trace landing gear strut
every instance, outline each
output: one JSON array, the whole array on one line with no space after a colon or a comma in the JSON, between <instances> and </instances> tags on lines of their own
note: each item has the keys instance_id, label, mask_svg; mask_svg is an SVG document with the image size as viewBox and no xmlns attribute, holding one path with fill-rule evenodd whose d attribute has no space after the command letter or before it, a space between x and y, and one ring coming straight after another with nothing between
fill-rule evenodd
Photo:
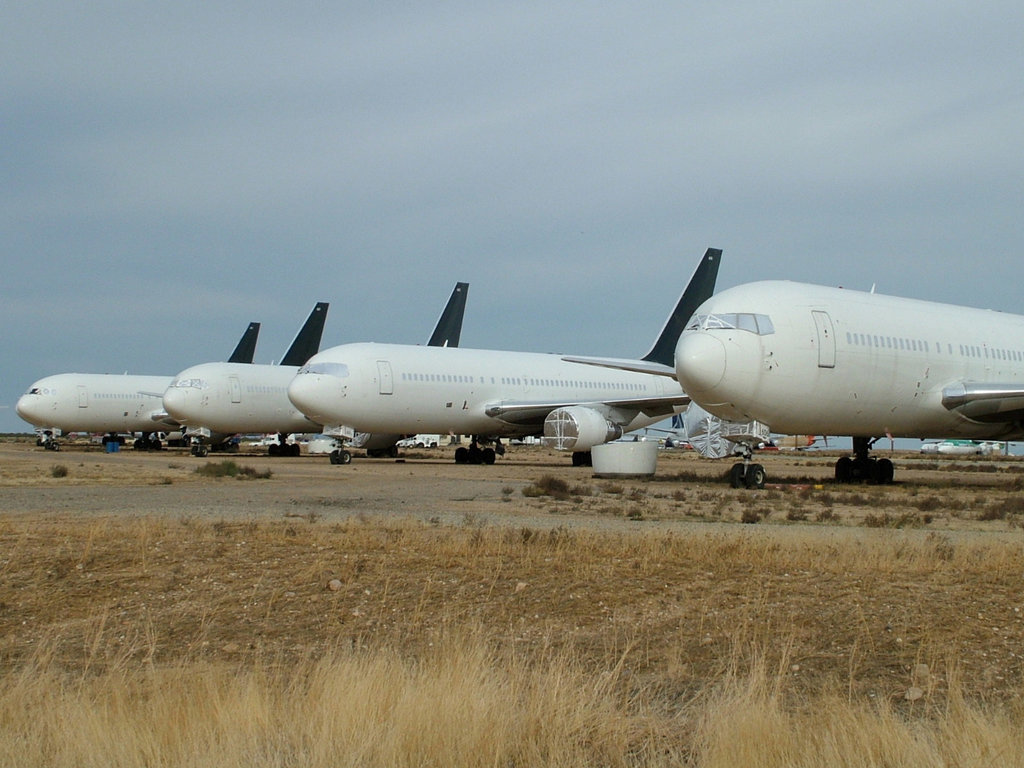
<instances>
[{"instance_id":1,"label":"landing gear strut","mask_svg":"<svg viewBox=\"0 0 1024 768\"><path fill-rule=\"evenodd\" d=\"M766 474L764 468L761 464L751 462L753 451L749 444L741 443L743 461L735 464L730 469L729 477L731 488L764 489Z\"/></svg>"},{"instance_id":2,"label":"landing gear strut","mask_svg":"<svg viewBox=\"0 0 1024 768\"><path fill-rule=\"evenodd\" d=\"M838 459L835 465L835 479L837 483L843 483L866 482L878 484L892 484L894 475L894 468L891 460L885 458L879 459L869 456L870 448L878 438L853 437L853 457L845 456Z\"/></svg>"}]
</instances>

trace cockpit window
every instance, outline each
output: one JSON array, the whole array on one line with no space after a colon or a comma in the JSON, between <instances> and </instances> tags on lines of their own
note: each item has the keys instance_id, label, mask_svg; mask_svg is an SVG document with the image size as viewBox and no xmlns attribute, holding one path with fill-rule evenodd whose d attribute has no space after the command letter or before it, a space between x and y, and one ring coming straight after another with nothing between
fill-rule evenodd
<instances>
[{"instance_id":1,"label":"cockpit window","mask_svg":"<svg viewBox=\"0 0 1024 768\"><path fill-rule=\"evenodd\" d=\"M176 388L187 388L204 389L208 388L208 383L206 380L199 378L184 378L180 379L175 379L170 386Z\"/></svg>"},{"instance_id":2,"label":"cockpit window","mask_svg":"<svg viewBox=\"0 0 1024 768\"><path fill-rule=\"evenodd\" d=\"M769 316L761 314L745 313L720 313L718 314L710 314L694 315L684 330L689 331L723 329L734 329L746 331L759 335L769 335L774 333L774 327Z\"/></svg>"},{"instance_id":3,"label":"cockpit window","mask_svg":"<svg viewBox=\"0 0 1024 768\"><path fill-rule=\"evenodd\" d=\"M321 362L303 365L298 371L298 375L307 374L315 374L330 375L339 378L347 378L349 375L349 370L347 365L343 363Z\"/></svg>"},{"instance_id":4,"label":"cockpit window","mask_svg":"<svg viewBox=\"0 0 1024 768\"><path fill-rule=\"evenodd\" d=\"M32 387L26 394L33 395L37 395L41 393L40 388L36 387Z\"/></svg>"}]
</instances>

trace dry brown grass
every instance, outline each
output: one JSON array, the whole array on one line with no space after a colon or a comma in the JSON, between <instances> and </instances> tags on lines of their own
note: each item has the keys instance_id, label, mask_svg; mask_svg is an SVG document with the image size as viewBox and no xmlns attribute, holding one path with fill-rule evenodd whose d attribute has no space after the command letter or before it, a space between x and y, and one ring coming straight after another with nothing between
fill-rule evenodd
<instances>
[{"instance_id":1,"label":"dry brown grass","mask_svg":"<svg viewBox=\"0 0 1024 768\"><path fill-rule=\"evenodd\" d=\"M836 542L767 540L738 525L733 531L603 533L566 529L500 529L472 520L454 528L404 520L243 522L139 519L7 520L0 527L4 685L0 697L1 764L62 765L87 752L101 764L288 765L596 764L807 765L857 764L846 751L892 756L894 764L950 764L974 750L1001 749L1024 760L1021 741L1022 622L1019 586L1024 554L1017 543L957 543L934 533L912 541L876 535ZM921 686L921 699L905 698L913 686Z\"/></svg>"},{"instance_id":2,"label":"dry brown grass","mask_svg":"<svg viewBox=\"0 0 1024 768\"><path fill-rule=\"evenodd\" d=\"M4 464L0 484L16 489L35 484L24 512L5 507L0 532L0 765L877 765L1024 765L1024 608L1020 587L1024 534L1012 524L1021 514L1008 472L974 472L965 490L935 491L935 484L911 480L889 488L784 488L751 494L694 481L684 460L669 468L681 481L589 483L589 474L566 472L568 499L524 497L520 489L556 472L546 458L526 471L508 463L488 468L356 464L316 485L302 463L275 462L273 476L254 484L197 478L187 457L95 458L67 453L68 478L50 477L51 456ZM106 500L129 496L171 506L108 514L47 507L95 494ZM198 497L212 506L240 498L255 506L252 515L169 512ZM919 516L924 529L866 528L866 516ZM433 495L452 510L443 516L424 494L449 471L451 487ZM747 509L760 517L758 525L707 523L738 520ZM102 473L107 467L131 479L133 491ZM978 511L998 510L999 519L978 522Z\"/></svg>"}]
</instances>

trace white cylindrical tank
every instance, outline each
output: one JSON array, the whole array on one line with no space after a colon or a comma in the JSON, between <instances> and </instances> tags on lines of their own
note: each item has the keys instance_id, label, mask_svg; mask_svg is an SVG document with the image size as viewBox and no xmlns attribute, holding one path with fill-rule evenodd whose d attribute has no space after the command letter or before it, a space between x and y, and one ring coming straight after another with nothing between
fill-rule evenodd
<instances>
[{"instance_id":1,"label":"white cylindrical tank","mask_svg":"<svg viewBox=\"0 0 1024 768\"><path fill-rule=\"evenodd\" d=\"M640 477L655 475L658 449L658 443L654 441L638 441L636 442L612 442L594 446L591 451L593 469L595 477Z\"/></svg>"}]
</instances>

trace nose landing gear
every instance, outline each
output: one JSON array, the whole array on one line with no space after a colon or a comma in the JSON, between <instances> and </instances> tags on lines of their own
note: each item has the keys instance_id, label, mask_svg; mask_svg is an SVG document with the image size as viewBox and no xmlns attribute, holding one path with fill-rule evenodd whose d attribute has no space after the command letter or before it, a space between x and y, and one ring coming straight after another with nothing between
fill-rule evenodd
<instances>
[{"instance_id":1,"label":"nose landing gear","mask_svg":"<svg viewBox=\"0 0 1024 768\"><path fill-rule=\"evenodd\" d=\"M732 488L764 489L766 475L764 467L760 464L752 462L753 448L747 443L742 443L743 461L732 466L729 473L729 480Z\"/></svg>"}]
</instances>

